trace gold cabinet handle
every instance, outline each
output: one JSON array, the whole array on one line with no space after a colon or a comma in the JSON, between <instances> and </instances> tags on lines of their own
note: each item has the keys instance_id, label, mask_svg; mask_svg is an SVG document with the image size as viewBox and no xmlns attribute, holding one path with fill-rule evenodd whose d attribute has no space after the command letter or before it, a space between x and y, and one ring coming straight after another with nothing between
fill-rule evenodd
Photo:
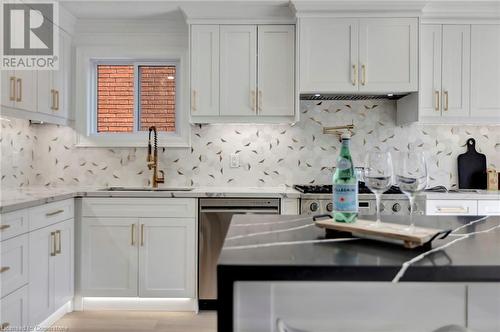
<instances>
[{"instance_id":1,"label":"gold cabinet handle","mask_svg":"<svg viewBox=\"0 0 500 332\"><path fill-rule=\"evenodd\" d=\"M141 224L141 241L140 245L143 246L144 246L144 224Z\"/></svg>"},{"instance_id":2,"label":"gold cabinet handle","mask_svg":"<svg viewBox=\"0 0 500 332\"><path fill-rule=\"evenodd\" d=\"M3 273L11 269L10 268L9 266L5 266L0 268L0 273Z\"/></svg>"},{"instance_id":3,"label":"gold cabinet handle","mask_svg":"<svg viewBox=\"0 0 500 332\"><path fill-rule=\"evenodd\" d=\"M361 84L364 86L366 83L366 65L364 64L362 64L362 79Z\"/></svg>"},{"instance_id":4,"label":"gold cabinet handle","mask_svg":"<svg viewBox=\"0 0 500 332\"><path fill-rule=\"evenodd\" d=\"M11 225L6 224L4 225L0 225L0 231L6 230L7 229L11 227Z\"/></svg>"},{"instance_id":5,"label":"gold cabinet handle","mask_svg":"<svg viewBox=\"0 0 500 332\"><path fill-rule=\"evenodd\" d=\"M357 79L358 73L357 66L355 63L353 66L352 64L353 74L352 84L354 87L357 83Z\"/></svg>"},{"instance_id":6,"label":"gold cabinet handle","mask_svg":"<svg viewBox=\"0 0 500 332\"><path fill-rule=\"evenodd\" d=\"M195 89L193 89L192 92L192 110L193 112L197 111L196 101L197 93Z\"/></svg>"},{"instance_id":7,"label":"gold cabinet handle","mask_svg":"<svg viewBox=\"0 0 500 332\"><path fill-rule=\"evenodd\" d=\"M132 224L131 227L131 245L134 246L135 246L135 224Z\"/></svg>"},{"instance_id":8,"label":"gold cabinet handle","mask_svg":"<svg viewBox=\"0 0 500 332\"><path fill-rule=\"evenodd\" d=\"M444 91L443 95L444 101L444 111L448 111L448 98L449 100L448 95L448 91Z\"/></svg>"},{"instance_id":9,"label":"gold cabinet handle","mask_svg":"<svg viewBox=\"0 0 500 332\"><path fill-rule=\"evenodd\" d=\"M48 217L56 215L64 212L64 209L61 209L51 212L46 213L46 217Z\"/></svg>"},{"instance_id":10,"label":"gold cabinet handle","mask_svg":"<svg viewBox=\"0 0 500 332\"><path fill-rule=\"evenodd\" d=\"M55 90L56 100L56 110L58 111L60 106L59 103L59 90Z\"/></svg>"},{"instance_id":11,"label":"gold cabinet handle","mask_svg":"<svg viewBox=\"0 0 500 332\"><path fill-rule=\"evenodd\" d=\"M52 247L51 254L49 255L54 256L56 256L56 250L57 250L56 246L56 242L55 238L56 236L56 232L51 232L51 249Z\"/></svg>"},{"instance_id":12,"label":"gold cabinet handle","mask_svg":"<svg viewBox=\"0 0 500 332\"><path fill-rule=\"evenodd\" d=\"M440 109L440 91L436 90L435 93L435 111L439 111Z\"/></svg>"},{"instance_id":13,"label":"gold cabinet handle","mask_svg":"<svg viewBox=\"0 0 500 332\"><path fill-rule=\"evenodd\" d=\"M55 233L55 238L57 239L55 249L55 254L61 254L61 231L59 230L58 229Z\"/></svg>"},{"instance_id":14,"label":"gold cabinet handle","mask_svg":"<svg viewBox=\"0 0 500 332\"><path fill-rule=\"evenodd\" d=\"M250 99L252 111L255 112L257 111L256 106L256 95L255 90L251 90L250 93Z\"/></svg>"},{"instance_id":15,"label":"gold cabinet handle","mask_svg":"<svg viewBox=\"0 0 500 332\"><path fill-rule=\"evenodd\" d=\"M5 331L10 325L10 323L6 322L4 323L2 323L0 327L0 331Z\"/></svg>"},{"instance_id":16,"label":"gold cabinet handle","mask_svg":"<svg viewBox=\"0 0 500 332\"><path fill-rule=\"evenodd\" d=\"M261 112L262 112L263 97L262 90L258 90L258 111Z\"/></svg>"},{"instance_id":17,"label":"gold cabinet handle","mask_svg":"<svg viewBox=\"0 0 500 332\"><path fill-rule=\"evenodd\" d=\"M11 101L15 101L16 97L16 84L15 82L16 78L12 76L10 78L10 83L9 100Z\"/></svg>"},{"instance_id":18,"label":"gold cabinet handle","mask_svg":"<svg viewBox=\"0 0 500 332\"><path fill-rule=\"evenodd\" d=\"M22 80L21 78L17 78L17 93L18 93L16 101L19 102L23 101L22 100Z\"/></svg>"},{"instance_id":19,"label":"gold cabinet handle","mask_svg":"<svg viewBox=\"0 0 500 332\"><path fill-rule=\"evenodd\" d=\"M55 90L53 89L51 89L51 110L56 110L55 103Z\"/></svg>"}]
</instances>

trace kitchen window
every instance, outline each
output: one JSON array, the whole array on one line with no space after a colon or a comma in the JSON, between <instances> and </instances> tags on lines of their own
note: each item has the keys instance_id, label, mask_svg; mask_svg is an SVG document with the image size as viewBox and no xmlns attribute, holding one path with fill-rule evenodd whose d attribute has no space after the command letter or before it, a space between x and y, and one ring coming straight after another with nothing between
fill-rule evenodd
<instances>
[{"instance_id":1,"label":"kitchen window","mask_svg":"<svg viewBox=\"0 0 500 332\"><path fill-rule=\"evenodd\" d=\"M105 50L98 47L77 49L76 110L77 146L84 147L141 147L146 145L149 126L157 127L159 146L188 147L190 143L190 131L188 113L184 108L188 107L187 78L187 53L178 51L167 52L158 50L122 49L109 48ZM137 57L132 57L136 54L142 54Z\"/></svg>"}]
</instances>

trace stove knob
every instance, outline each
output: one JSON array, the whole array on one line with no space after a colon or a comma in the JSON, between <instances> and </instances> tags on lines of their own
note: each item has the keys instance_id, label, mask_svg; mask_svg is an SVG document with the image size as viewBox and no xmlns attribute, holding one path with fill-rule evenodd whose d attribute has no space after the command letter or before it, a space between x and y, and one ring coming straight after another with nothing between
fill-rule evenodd
<instances>
[{"instance_id":1,"label":"stove knob","mask_svg":"<svg viewBox=\"0 0 500 332\"><path fill-rule=\"evenodd\" d=\"M395 203L394 205L393 203L392 210L392 211L396 213L400 211L401 211L401 205L399 203Z\"/></svg>"},{"instance_id":2,"label":"stove knob","mask_svg":"<svg viewBox=\"0 0 500 332\"><path fill-rule=\"evenodd\" d=\"M333 210L333 203L328 203L326 207L326 209L328 212L332 212Z\"/></svg>"},{"instance_id":3,"label":"stove knob","mask_svg":"<svg viewBox=\"0 0 500 332\"><path fill-rule=\"evenodd\" d=\"M317 211L319 207L317 203L316 202L312 202L314 203L311 203L309 207L312 212L316 212Z\"/></svg>"},{"instance_id":4,"label":"stove knob","mask_svg":"<svg viewBox=\"0 0 500 332\"><path fill-rule=\"evenodd\" d=\"M380 212L383 212L385 209L385 207L383 203L381 203L380 206Z\"/></svg>"}]
</instances>

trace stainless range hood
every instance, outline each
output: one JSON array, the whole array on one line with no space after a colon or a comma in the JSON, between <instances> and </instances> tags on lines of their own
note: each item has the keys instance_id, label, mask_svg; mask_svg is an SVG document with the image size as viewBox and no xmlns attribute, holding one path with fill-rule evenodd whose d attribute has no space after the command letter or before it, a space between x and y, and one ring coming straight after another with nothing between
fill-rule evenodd
<instances>
[{"instance_id":1,"label":"stainless range hood","mask_svg":"<svg viewBox=\"0 0 500 332\"><path fill-rule=\"evenodd\" d=\"M357 95L349 94L321 94L300 94L300 100L319 100L317 101L326 100L378 100L382 99L387 100L397 100L409 94L408 93L400 94L391 94L369 95L363 95L355 94Z\"/></svg>"}]
</instances>

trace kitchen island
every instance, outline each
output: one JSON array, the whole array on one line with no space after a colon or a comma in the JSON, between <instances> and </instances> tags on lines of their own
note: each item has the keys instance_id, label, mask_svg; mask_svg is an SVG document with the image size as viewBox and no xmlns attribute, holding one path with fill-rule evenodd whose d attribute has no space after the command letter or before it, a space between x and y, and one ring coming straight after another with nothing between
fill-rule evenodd
<instances>
[{"instance_id":1,"label":"kitchen island","mask_svg":"<svg viewBox=\"0 0 500 332\"><path fill-rule=\"evenodd\" d=\"M454 230L447 239L433 241L432 248L410 250L396 245L343 236L325 237L325 231L314 226L312 217L294 216L270 216L246 215L233 218L218 266L219 331L260 331L258 324L247 318L261 310L260 316L269 332L269 321L272 326L281 309L275 306L281 302L286 306L298 299L303 305L301 312L308 311L309 303L325 301L323 311L334 312L335 303L327 302L342 291L345 297L352 299L348 290L364 290L363 294L370 294L371 300L362 296L355 306L368 306L379 294L390 295L389 304L379 304L388 308L391 304L399 306L397 298L411 296L405 304L408 310L437 311L432 307L433 303L447 310L439 313L437 321L469 326L483 314L481 307L484 293L491 295L499 309L500 257L500 217L416 217L416 225ZM404 320L404 315L395 314L393 327L374 323L373 329L366 328L362 331L393 331L403 328L407 331L414 331L395 323ZM322 315L316 308L312 331L320 331L323 325L319 322ZM308 319L293 315L290 319L300 325L306 326ZM385 217L385 222L408 223L403 217ZM339 327L338 331L355 331L357 328ZM485 289L469 285L490 286ZM417 326L415 331L426 331ZM270 317L261 317L267 312ZM477 310L475 318L470 316ZM330 290L331 296L324 297ZM498 321L498 314L492 319ZM300 285L308 285L303 290ZM426 326L435 326L429 322ZM367 312L373 312L372 307Z\"/></svg>"}]
</instances>

